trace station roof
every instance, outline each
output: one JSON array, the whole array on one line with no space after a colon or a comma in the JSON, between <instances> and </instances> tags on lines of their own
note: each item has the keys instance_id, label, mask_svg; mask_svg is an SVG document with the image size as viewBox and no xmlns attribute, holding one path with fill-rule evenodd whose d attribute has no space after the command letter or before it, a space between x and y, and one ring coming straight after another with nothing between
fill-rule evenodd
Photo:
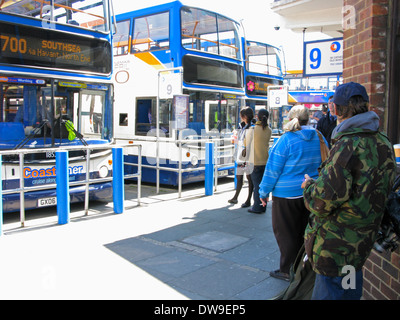
<instances>
[{"instance_id":1,"label":"station roof","mask_svg":"<svg viewBox=\"0 0 400 320\"><path fill-rule=\"evenodd\" d=\"M343 0L331 0L327 1L315 0L274 0L271 5L271 9L282 17L282 21L285 27L295 32L302 32L305 30L308 32L320 32L326 34L331 37L343 37L343 27L342 23L343 17Z\"/></svg>"}]
</instances>

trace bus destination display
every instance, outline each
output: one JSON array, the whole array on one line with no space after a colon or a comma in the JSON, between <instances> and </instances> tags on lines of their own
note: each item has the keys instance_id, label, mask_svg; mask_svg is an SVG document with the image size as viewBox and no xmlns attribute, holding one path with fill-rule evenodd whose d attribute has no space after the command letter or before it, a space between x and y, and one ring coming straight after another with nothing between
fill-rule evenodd
<instances>
[{"instance_id":1,"label":"bus destination display","mask_svg":"<svg viewBox=\"0 0 400 320\"><path fill-rule=\"evenodd\" d=\"M111 49L108 43L99 39L82 37L69 33L65 33L47 29L37 29L33 30L23 26L13 25L1 22L0 25L0 64L6 64L28 66L55 68L85 72L90 72L108 74L111 72Z\"/></svg>"},{"instance_id":2,"label":"bus destination display","mask_svg":"<svg viewBox=\"0 0 400 320\"><path fill-rule=\"evenodd\" d=\"M276 79L270 79L253 76L247 76L246 79L246 92L248 95L259 96L266 96L268 91L268 87L272 85L281 85L281 81L280 81Z\"/></svg>"}]
</instances>

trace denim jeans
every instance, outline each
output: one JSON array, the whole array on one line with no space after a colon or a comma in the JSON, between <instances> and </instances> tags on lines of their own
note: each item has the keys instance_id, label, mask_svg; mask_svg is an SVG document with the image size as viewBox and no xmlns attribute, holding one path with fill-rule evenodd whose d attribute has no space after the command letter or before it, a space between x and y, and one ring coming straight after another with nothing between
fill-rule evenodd
<instances>
[{"instance_id":1,"label":"denim jeans","mask_svg":"<svg viewBox=\"0 0 400 320\"><path fill-rule=\"evenodd\" d=\"M259 186L262 180L264 174L265 166L254 166L253 172L251 173L251 177L253 184L254 188L253 195L254 203L252 209L253 211L260 212L265 212L266 207L263 207L261 201L260 202Z\"/></svg>"},{"instance_id":2,"label":"denim jeans","mask_svg":"<svg viewBox=\"0 0 400 320\"><path fill-rule=\"evenodd\" d=\"M342 282L344 277L341 276L337 277L330 277L318 274L316 276L314 288L311 300L360 300L362 295L363 285L363 277L362 270L356 272L355 277L355 289L347 289L343 288Z\"/></svg>"}]
</instances>

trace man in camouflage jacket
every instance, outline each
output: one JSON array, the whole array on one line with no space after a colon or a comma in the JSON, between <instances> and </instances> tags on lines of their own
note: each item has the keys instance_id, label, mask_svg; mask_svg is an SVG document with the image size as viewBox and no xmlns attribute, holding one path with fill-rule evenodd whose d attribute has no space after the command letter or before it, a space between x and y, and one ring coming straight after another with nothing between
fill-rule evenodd
<instances>
[{"instance_id":1,"label":"man in camouflage jacket","mask_svg":"<svg viewBox=\"0 0 400 320\"><path fill-rule=\"evenodd\" d=\"M339 123L332 135L334 144L327 159L321 166L318 180L313 180L306 176L306 180L303 184L305 202L311 212L311 218L305 234L305 245L307 254L317 275L312 299L360 299L362 294L362 268L371 251L376 238L383 215L385 204L395 178L396 165L392 146L385 135L379 132L379 117L373 112L368 110L368 96L364 87L356 83L351 82L338 87L333 100ZM357 278L355 290L344 290L343 279L347 274L347 265L357 272Z\"/></svg>"}]
</instances>

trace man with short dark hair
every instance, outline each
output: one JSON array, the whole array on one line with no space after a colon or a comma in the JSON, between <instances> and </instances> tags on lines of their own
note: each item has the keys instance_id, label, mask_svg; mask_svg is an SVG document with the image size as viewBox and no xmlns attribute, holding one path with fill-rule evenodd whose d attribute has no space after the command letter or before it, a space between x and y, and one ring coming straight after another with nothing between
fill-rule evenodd
<instances>
[{"instance_id":1,"label":"man with short dark hair","mask_svg":"<svg viewBox=\"0 0 400 320\"><path fill-rule=\"evenodd\" d=\"M318 121L316 129L320 131L323 134L329 145L330 148L331 146L331 139L332 133L337 124L337 118L333 113L333 97L332 95L329 99L328 105L328 109L325 115Z\"/></svg>"},{"instance_id":2,"label":"man with short dark hair","mask_svg":"<svg viewBox=\"0 0 400 320\"><path fill-rule=\"evenodd\" d=\"M371 251L381 223L387 198L395 178L396 164L392 146L386 136L379 132L379 118L376 113L368 110L369 97L364 87L358 83L350 82L338 87L333 98L334 108L338 123L332 134L334 143L327 160L321 165L319 177L315 180L306 175L302 185L305 204L311 211L311 218L305 234L305 242L306 252L316 274L315 284L312 299L319 300L323 299L332 300L360 299L362 295L362 268ZM346 283L346 276L353 277L354 283L349 287ZM348 275L348 270L354 270L353 275Z\"/></svg>"}]
</instances>

